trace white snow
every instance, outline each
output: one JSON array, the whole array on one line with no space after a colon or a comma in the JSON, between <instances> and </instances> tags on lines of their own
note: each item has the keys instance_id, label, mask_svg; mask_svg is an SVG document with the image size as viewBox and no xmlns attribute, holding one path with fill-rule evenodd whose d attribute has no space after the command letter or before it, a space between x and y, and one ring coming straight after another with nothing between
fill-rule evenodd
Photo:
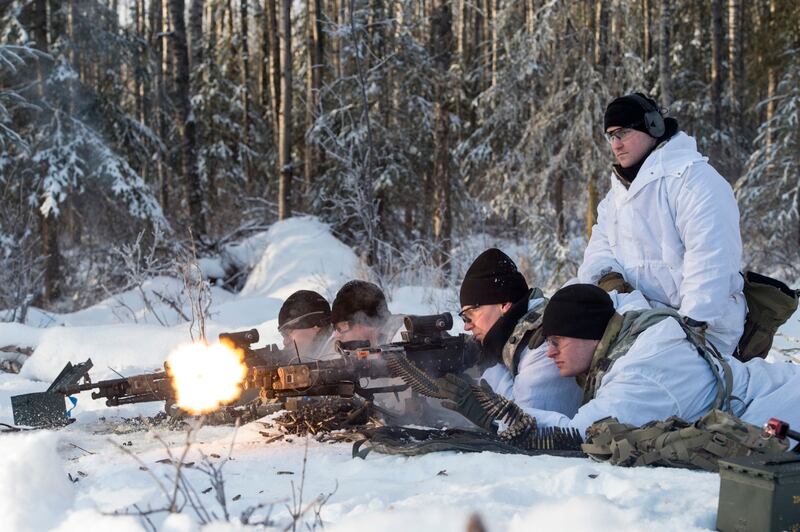
<instances>
[{"instance_id":1,"label":"white snow","mask_svg":"<svg viewBox=\"0 0 800 532\"><path fill-rule=\"evenodd\" d=\"M49 432L40 432L33 434L14 434L0 438L0 456L4 456L4 464L0 471L0 529L19 532L44 530L52 528L60 522L64 514L73 506L75 493L65 471L63 462L56 449L58 439L56 434Z\"/></svg>"},{"instance_id":2,"label":"white snow","mask_svg":"<svg viewBox=\"0 0 800 532\"><path fill-rule=\"evenodd\" d=\"M309 441L302 507L319 495L336 490L319 513L326 529L336 531L463 531L470 516L476 512L489 531L566 530L713 530L720 479L716 474L661 468L617 468L585 459L482 454L439 453L410 458L371 454L365 460L351 459L351 444ZM158 482L171 494L175 467L158 461L167 458L166 444L174 456L183 453L187 433L160 427L155 431L135 430L120 418L155 415L164 404L150 403L111 408L83 393L72 413L77 421L61 430L0 435L0 452L7 458L0 470L0 530L135 531L148 529L139 517L112 514L164 507L168 499ZM33 310L29 325L0 323L0 345L22 345L36 348L19 375L0 373L0 422L13 423L9 396L44 390L66 362L94 361L93 379L102 379L159 369L172 348L189 340L189 326L157 300L153 309L169 322L167 327L155 323L141 305L141 293L131 290L76 313L52 316ZM257 327L263 344L277 341L277 315L282 299L298 288L315 289L331 299L343 282L369 276L352 251L331 235L327 227L313 218L299 218L282 222L248 240L250 244L229 247L228 258L220 259L221 268L235 260L242 267L254 267L243 292L235 295L216 288L207 327L209 339L221 332ZM288 526L293 489L299 486L305 448L304 438L263 443L274 430L256 422L240 427L203 427L197 434L185 460L196 466L182 469L205 509L220 518L223 514L208 479L198 468L204 454L215 465L224 463L225 499L231 520L201 526L196 513L187 505L180 514L154 513L149 518L160 531L244 530L238 518L250 506L266 504L252 515L251 522L263 520L269 511L276 531ZM457 310L458 293L422 285L393 288L388 305L393 313L431 313ZM782 329L771 358L799 357L800 312ZM148 292L181 288L177 281L158 277L144 284ZM456 318L454 332L463 331L463 324ZM133 312L121 313L120 301ZM313 523L313 510L308 513L306 523Z\"/></svg>"},{"instance_id":3,"label":"white snow","mask_svg":"<svg viewBox=\"0 0 800 532\"><path fill-rule=\"evenodd\" d=\"M340 286L347 281L356 277L359 272L360 264L353 251L333 236L326 225L311 217L298 217L273 225L267 233L267 245L261 258L250 275L240 295L245 297L258 295L276 297L283 300L296 290L305 289L318 291L331 300Z\"/></svg>"}]
</instances>

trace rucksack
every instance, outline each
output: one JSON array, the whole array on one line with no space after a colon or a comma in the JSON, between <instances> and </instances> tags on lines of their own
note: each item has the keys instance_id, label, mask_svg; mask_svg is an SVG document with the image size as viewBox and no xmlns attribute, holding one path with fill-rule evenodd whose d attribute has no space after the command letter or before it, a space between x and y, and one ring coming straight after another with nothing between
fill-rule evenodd
<instances>
[{"instance_id":1,"label":"rucksack","mask_svg":"<svg viewBox=\"0 0 800 532\"><path fill-rule=\"evenodd\" d=\"M591 425L586 432L586 442L582 446L583 451L594 459L621 466L643 466L654 465L718 471L718 459L760 454L767 455L786 453L789 443L764 432L761 428L743 421L728 413L718 410L712 410L696 422L690 423L674 416L664 421L654 421L639 427L618 422L616 418L604 418Z\"/></svg>"},{"instance_id":2,"label":"rucksack","mask_svg":"<svg viewBox=\"0 0 800 532\"><path fill-rule=\"evenodd\" d=\"M775 279L753 272L744 272L744 294L748 309L743 333L735 353L736 358L744 362L756 357L765 358L771 348L774 336L780 326L784 324L793 314L797 310L800 291L791 289L785 284Z\"/></svg>"}]
</instances>

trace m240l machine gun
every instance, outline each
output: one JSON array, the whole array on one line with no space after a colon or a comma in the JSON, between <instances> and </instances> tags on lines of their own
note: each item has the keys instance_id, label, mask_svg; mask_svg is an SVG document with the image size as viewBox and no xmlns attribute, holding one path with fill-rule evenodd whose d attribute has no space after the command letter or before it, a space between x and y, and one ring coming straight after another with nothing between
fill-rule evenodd
<instances>
[{"instance_id":1,"label":"m240l machine gun","mask_svg":"<svg viewBox=\"0 0 800 532\"><path fill-rule=\"evenodd\" d=\"M371 400L375 394L397 392L408 389L408 384L372 385L371 380L399 377L405 364L411 364L431 377L440 377L447 373L460 373L476 364L479 358L479 348L464 335L451 336L445 332L452 328L452 315L447 313L433 316L406 316L402 342L371 346L364 342L338 343L337 348L338 356L329 360L291 363L292 356L273 346L254 350L249 347L260 339L256 330L220 334L220 340L244 351L248 372L241 385L244 390L256 388L265 399L279 399L304 396L329 396L351 397L356 394ZM108 406L175 399L172 380L166 371L123 378L92 382L88 374L93 362L88 361L75 365L68 363L47 391L14 396L12 402L15 425L60 426L71 422L65 406L65 397L84 391L92 391L92 399L105 399Z\"/></svg>"}]
</instances>

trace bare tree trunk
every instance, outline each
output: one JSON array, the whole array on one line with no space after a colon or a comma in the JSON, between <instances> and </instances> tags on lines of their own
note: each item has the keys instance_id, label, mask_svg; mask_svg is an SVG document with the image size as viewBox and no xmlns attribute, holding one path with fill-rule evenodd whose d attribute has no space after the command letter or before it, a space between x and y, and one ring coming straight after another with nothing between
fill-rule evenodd
<instances>
[{"instance_id":1,"label":"bare tree trunk","mask_svg":"<svg viewBox=\"0 0 800 532\"><path fill-rule=\"evenodd\" d=\"M491 27L492 31L491 36L491 87L493 88L497 86L497 76L499 68L499 55L500 51L499 32L500 31L498 19L499 5L499 0L490 0L492 22Z\"/></svg>"},{"instance_id":2,"label":"bare tree trunk","mask_svg":"<svg viewBox=\"0 0 800 532\"><path fill-rule=\"evenodd\" d=\"M668 107L672 101L671 71L670 56L670 33L671 11L671 0L660 0L660 21L659 19L660 31L659 62L659 81L661 88L661 104Z\"/></svg>"},{"instance_id":3,"label":"bare tree trunk","mask_svg":"<svg viewBox=\"0 0 800 532\"><path fill-rule=\"evenodd\" d=\"M434 166L432 180L434 187L434 198L433 220L434 238L438 245L436 255L437 263L448 271L449 267L448 261L451 245L453 215L451 201L451 184L452 166L450 150L450 133L449 129L450 115L448 87L449 71L452 59L452 51L453 42L451 5L449 0L437 0L431 19L431 29L430 46L436 71L434 114Z\"/></svg>"},{"instance_id":4,"label":"bare tree trunk","mask_svg":"<svg viewBox=\"0 0 800 532\"><path fill-rule=\"evenodd\" d=\"M600 68L606 65L606 57L608 38L608 22L609 18L607 0L597 0L595 6L595 34L594 51L595 49L594 60L595 66Z\"/></svg>"},{"instance_id":5,"label":"bare tree trunk","mask_svg":"<svg viewBox=\"0 0 800 532\"><path fill-rule=\"evenodd\" d=\"M722 73L721 73L723 57L723 25L722 0L711 0L711 62L710 99L713 110L712 117L712 125L715 133L719 133L721 127L722 85Z\"/></svg>"},{"instance_id":6,"label":"bare tree trunk","mask_svg":"<svg viewBox=\"0 0 800 532\"><path fill-rule=\"evenodd\" d=\"M280 13L281 39L281 92L280 121L279 164L280 168L279 187L278 216L280 220L290 217L292 213L292 180L294 169L291 154L292 131L291 127L292 109L292 54L291 31L291 6L292 0L282 0Z\"/></svg>"},{"instance_id":7,"label":"bare tree trunk","mask_svg":"<svg viewBox=\"0 0 800 532\"><path fill-rule=\"evenodd\" d=\"M484 70L482 78L482 87L485 89L491 86L492 76L491 62L492 32L492 23L493 25L492 12L493 0L483 0L482 39L479 43L480 55L480 63Z\"/></svg>"},{"instance_id":8,"label":"bare tree trunk","mask_svg":"<svg viewBox=\"0 0 800 532\"><path fill-rule=\"evenodd\" d=\"M336 79L341 79L341 59L340 55L341 51L341 38L338 33L332 37L330 46L333 71ZM330 6L327 11L332 19L334 28L338 28L340 24L344 23L340 15L340 3L344 0L330 0Z\"/></svg>"},{"instance_id":9,"label":"bare tree trunk","mask_svg":"<svg viewBox=\"0 0 800 532\"><path fill-rule=\"evenodd\" d=\"M767 90L767 101L765 121L768 125L767 128L767 136L766 140L767 152L769 152L774 141L774 133L773 128L770 123L774 116L776 104L774 99L777 87L777 81L778 75L774 57L777 52L770 50L767 53L769 60L767 76L768 77ZM768 25L770 35L775 35L775 31L777 12L777 0L769 0L769 15Z\"/></svg>"},{"instance_id":10,"label":"bare tree trunk","mask_svg":"<svg viewBox=\"0 0 800 532\"><path fill-rule=\"evenodd\" d=\"M468 22L467 0L459 0L459 9L457 41L457 53L459 61L462 63L462 71L464 68L463 60L466 55L466 36L468 31L468 27L467 20Z\"/></svg>"},{"instance_id":11,"label":"bare tree trunk","mask_svg":"<svg viewBox=\"0 0 800 532\"><path fill-rule=\"evenodd\" d=\"M189 54L184 16L185 5L183 0L169 0L170 13L173 29L172 36L174 56L176 68L176 98L177 122L181 135L181 153L184 187L189 213L191 227L194 236L203 239L206 234L206 230L203 209L203 198L197 166L197 143L196 122L191 106L191 94Z\"/></svg>"},{"instance_id":12,"label":"bare tree trunk","mask_svg":"<svg viewBox=\"0 0 800 532\"><path fill-rule=\"evenodd\" d=\"M724 163L722 156L722 132L723 92L723 82L724 38L723 0L711 0L711 52L710 91L709 95L712 108L712 124L714 135L712 140L710 158L714 164Z\"/></svg>"},{"instance_id":13,"label":"bare tree trunk","mask_svg":"<svg viewBox=\"0 0 800 532\"><path fill-rule=\"evenodd\" d=\"M743 78L744 74L742 51L742 17L740 0L728 0L728 75L730 102L730 130L735 146L742 147L743 139L741 134L742 130L742 116L744 111L742 103L742 96L740 82ZM732 182L740 177L742 164L735 154L731 159L731 173L728 177Z\"/></svg>"},{"instance_id":14,"label":"bare tree trunk","mask_svg":"<svg viewBox=\"0 0 800 532\"><path fill-rule=\"evenodd\" d=\"M140 73L143 68L143 50L140 49L136 61L138 66L133 73L133 85L135 108L136 116L139 121L144 123L144 105L142 93L143 87L143 81ZM139 0L133 0L133 13L135 32L138 37L143 37L143 33L140 20L144 15L140 11L141 5Z\"/></svg>"},{"instance_id":15,"label":"bare tree trunk","mask_svg":"<svg viewBox=\"0 0 800 532\"><path fill-rule=\"evenodd\" d=\"M165 95L170 95L174 92L176 71L175 64L175 58L173 42L171 38L172 32L172 23L170 17L170 11L169 0L161 0L163 10L162 14L163 26L163 41L162 70L164 74L164 80L163 89Z\"/></svg>"},{"instance_id":16,"label":"bare tree trunk","mask_svg":"<svg viewBox=\"0 0 800 532\"><path fill-rule=\"evenodd\" d=\"M204 48L203 43L203 22L204 0L192 0L189 12L189 23L188 30L190 57L189 69L190 74L200 68L203 61ZM196 81L198 84L202 83L201 79Z\"/></svg>"},{"instance_id":17,"label":"bare tree trunk","mask_svg":"<svg viewBox=\"0 0 800 532\"><path fill-rule=\"evenodd\" d=\"M732 110L734 114L738 114L741 110L740 103L741 98L739 81L741 78L743 69L742 65L741 42L741 5L740 0L728 0L728 63L729 67L728 74L729 87Z\"/></svg>"},{"instance_id":18,"label":"bare tree trunk","mask_svg":"<svg viewBox=\"0 0 800 532\"><path fill-rule=\"evenodd\" d=\"M249 78L250 78L249 58L248 23L248 0L240 0L241 49L242 69L241 77L243 114L242 119L242 136L241 140L244 145L249 141L249 133L250 127L249 123L250 103ZM243 160L246 167L246 159Z\"/></svg>"},{"instance_id":19,"label":"bare tree trunk","mask_svg":"<svg viewBox=\"0 0 800 532\"><path fill-rule=\"evenodd\" d=\"M526 29L529 34L533 33L535 29L534 23L535 19L536 7L534 0L526 0L527 9L526 10Z\"/></svg>"},{"instance_id":20,"label":"bare tree trunk","mask_svg":"<svg viewBox=\"0 0 800 532\"><path fill-rule=\"evenodd\" d=\"M650 9L651 5L650 0L642 0L643 28L643 59L646 64L649 61L652 55L651 36L651 26Z\"/></svg>"},{"instance_id":21,"label":"bare tree trunk","mask_svg":"<svg viewBox=\"0 0 800 532\"><path fill-rule=\"evenodd\" d=\"M162 0L150 0L149 6L150 28L149 43L155 57L154 66L155 70L152 90L154 107L150 111L152 118L152 126L161 140L166 138L166 133L163 115L164 111L164 48L164 21ZM164 212L169 212L169 189L167 181L163 157L160 154L155 162L157 179L157 190L159 197L159 202Z\"/></svg>"},{"instance_id":22,"label":"bare tree trunk","mask_svg":"<svg viewBox=\"0 0 800 532\"><path fill-rule=\"evenodd\" d=\"M324 48L322 28L322 0L307 0L308 28L307 57L308 61L306 107L306 128L309 132L313 127L316 116L319 95L322 85L322 77L324 65ZM305 148L305 195L308 196L312 191L317 172L318 151L313 141L307 142Z\"/></svg>"},{"instance_id":23,"label":"bare tree trunk","mask_svg":"<svg viewBox=\"0 0 800 532\"><path fill-rule=\"evenodd\" d=\"M609 29L608 25L609 17L608 10L609 8L607 0L597 0L595 5L594 22L595 31L594 36L594 48L595 52L594 57L595 66L600 72L606 65L608 60L607 45L609 41ZM588 175L588 181L587 204L585 213L586 235L587 241L591 236L592 228L595 222L596 218L598 199L597 184L598 176L588 168L589 166L585 160L584 169ZM561 201L563 206L563 191Z\"/></svg>"},{"instance_id":24,"label":"bare tree trunk","mask_svg":"<svg viewBox=\"0 0 800 532\"><path fill-rule=\"evenodd\" d=\"M279 149L280 143L280 121L281 99L281 73L280 44L278 23L277 0L268 0L267 5L267 19L270 47L270 88L272 104L273 118L273 129L275 137L275 146Z\"/></svg>"},{"instance_id":25,"label":"bare tree trunk","mask_svg":"<svg viewBox=\"0 0 800 532\"><path fill-rule=\"evenodd\" d=\"M61 274L62 260L59 248L59 224L52 209L49 213L44 214L37 208L44 266L44 272L42 298L44 302L51 302L61 295ZM31 32L35 46L39 50L45 53L49 51L48 37L47 0L34 0L32 7ZM45 96L45 62L42 58L37 63L37 96L42 100ZM43 175L49 172L46 161L39 164L40 171Z\"/></svg>"},{"instance_id":26,"label":"bare tree trunk","mask_svg":"<svg viewBox=\"0 0 800 532\"><path fill-rule=\"evenodd\" d=\"M260 74L260 88L259 92L260 100L260 105L266 121L270 121L270 85L269 81L270 49L270 36L268 24L268 8L269 0L265 0L263 8L263 13L261 23L261 49Z\"/></svg>"},{"instance_id":27,"label":"bare tree trunk","mask_svg":"<svg viewBox=\"0 0 800 532\"><path fill-rule=\"evenodd\" d=\"M69 37L72 42L76 42L77 37L76 32L76 17L79 16L77 12L77 0L69 0L67 7L67 30ZM73 69L77 72L81 72L83 71L81 54L77 46L72 46L69 55ZM74 114L75 99L71 93L69 100L69 110L70 114Z\"/></svg>"},{"instance_id":28,"label":"bare tree trunk","mask_svg":"<svg viewBox=\"0 0 800 532\"><path fill-rule=\"evenodd\" d=\"M566 240L566 228L564 206L564 186L565 176L563 171L557 173L553 195L554 207L556 215L556 237L559 244L563 245Z\"/></svg>"}]
</instances>

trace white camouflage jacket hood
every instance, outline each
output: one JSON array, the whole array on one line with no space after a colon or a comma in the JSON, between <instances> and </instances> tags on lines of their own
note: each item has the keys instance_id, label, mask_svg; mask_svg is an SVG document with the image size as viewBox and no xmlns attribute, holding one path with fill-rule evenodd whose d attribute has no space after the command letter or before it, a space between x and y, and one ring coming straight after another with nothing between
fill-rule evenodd
<instances>
[{"instance_id":1,"label":"white camouflage jacket hood","mask_svg":"<svg viewBox=\"0 0 800 532\"><path fill-rule=\"evenodd\" d=\"M709 337L722 352L732 353L742 332L746 308L742 291L743 281L739 273L742 253L738 208L731 187L697 150L695 139L680 132L648 156L631 185L627 190L612 171L611 188L598 207L598 217L577 276L581 282L596 283L601 276L610 271L619 272L655 306L670 306L686 316L709 323Z\"/></svg>"}]
</instances>

